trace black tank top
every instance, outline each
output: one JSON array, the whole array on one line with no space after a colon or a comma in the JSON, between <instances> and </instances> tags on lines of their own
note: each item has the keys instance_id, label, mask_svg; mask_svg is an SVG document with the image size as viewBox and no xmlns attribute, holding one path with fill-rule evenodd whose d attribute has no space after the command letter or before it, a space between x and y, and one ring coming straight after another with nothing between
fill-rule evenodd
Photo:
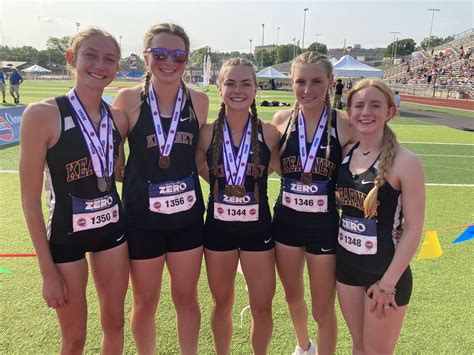
<instances>
[{"instance_id":1,"label":"black tank top","mask_svg":"<svg viewBox=\"0 0 474 355\"><path fill-rule=\"evenodd\" d=\"M93 169L88 149L77 122L77 118L73 112L67 97L63 95L55 98L60 111L61 130L59 138L55 145L48 150L46 156L46 172L47 176L46 193L50 210L50 217L48 225L48 235L52 243L63 245L80 245L90 239L114 233L119 237L124 227L121 204L117 193L114 175L112 176L113 180L112 190L108 192L100 192L97 186L97 177ZM73 232L72 201L73 197L83 199L95 199L111 194L115 194L118 200L119 212L119 221L99 228L76 232ZM121 139L120 134L113 123L114 162L118 156L118 150ZM110 116L113 120L110 109L106 106Z\"/></svg>"},{"instance_id":2,"label":"black tank top","mask_svg":"<svg viewBox=\"0 0 474 355\"><path fill-rule=\"evenodd\" d=\"M401 192L394 189L387 180L384 185L378 190L378 205L376 217L377 233L377 253L373 255L360 255L350 252L340 245L338 245L337 252L337 261L356 269L365 272L379 275L384 273L390 264L394 254L397 241L392 235L393 230L399 227L403 217L401 197ZM367 195L372 188L377 172L378 160L369 169L362 173L354 176L349 169L350 162L353 152L359 144L356 144L344 159L339 168L337 183L338 188L338 192L342 201L342 214L352 217L364 218L364 213L363 204Z\"/></svg>"},{"instance_id":3,"label":"black tank top","mask_svg":"<svg viewBox=\"0 0 474 355\"><path fill-rule=\"evenodd\" d=\"M142 97L141 108L137 122L128 136L130 152L126 165L123 189L123 201L127 225L135 226L146 229L180 229L190 225L202 219L204 211L204 206L200 184L195 161L195 156L199 132L199 122L197 118L190 118L190 112L192 105L191 99L188 97L181 111L173 147L170 155L171 164L166 170L159 167L158 162L160 155L157 143L153 120L148 102ZM150 211L148 188L149 184L182 179L191 176L195 187L196 201L191 209L173 214L163 214ZM162 118L162 124L164 132L168 132L171 122L171 118Z\"/></svg>"},{"instance_id":4,"label":"black tank top","mask_svg":"<svg viewBox=\"0 0 474 355\"><path fill-rule=\"evenodd\" d=\"M337 113L333 109L331 120L331 131L330 152L329 159L326 159L326 148L328 144L326 129L323 133L312 171L312 177L313 181L327 181L328 203L328 212L324 213L319 213L303 212L297 211L282 204L283 180L285 178L300 180L301 176L301 167L299 153L299 142L296 124L289 128L290 120L283 136L280 141L280 147L287 140L286 146L280 157L282 176L279 196L275 204L274 211L275 218L289 224L294 224L300 227L311 228L326 228L337 225L339 216L337 210L335 199L335 188L337 177L337 168L341 161L342 151L337 132ZM308 152L312 143L307 143Z\"/></svg>"},{"instance_id":5,"label":"black tank top","mask_svg":"<svg viewBox=\"0 0 474 355\"><path fill-rule=\"evenodd\" d=\"M215 175L211 168L209 173L210 185L210 193L208 202L206 223L223 223L227 226L231 225L235 228L248 230L254 228L257 223L271 223L271 215L268 202L267 190L268 174L268 170L271 154L270 150L265 142L263 132L261 121L259 121L258 128L258 141L260 148L260 175L257 180L258 187L259 207L259 216L258 221L244 222L225 222L214 218L214 190L216 182L220 191L225 190L226 182L223 160L223 155L222 148L218 163L218 176ZM245 186L246 192L255 192L255 180L252 174L254 167L252 160L253 151L251 148L247 167L247 171L245 181ZM212 154L210 148L206 154L208 167L211 167L212 161ZM211 140L214 141L214 134ZM239 146L234 148L238 150Z\"/></svg>"}]
</instances>

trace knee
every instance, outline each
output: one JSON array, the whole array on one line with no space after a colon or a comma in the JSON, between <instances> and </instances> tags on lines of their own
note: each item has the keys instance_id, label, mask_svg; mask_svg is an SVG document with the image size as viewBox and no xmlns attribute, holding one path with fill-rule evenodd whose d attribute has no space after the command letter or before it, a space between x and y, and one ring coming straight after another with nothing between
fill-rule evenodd
<instances>
[{"instance_id":1,"label":"knee","mask_svg":"<svg viewBox=\"0 0 474 355\"><path fill-rule=\"evenodd\" d=\"M197 294L197 289L188 289L190 290L177 291L173 292L172 296L173 302L175 306L177 311L190 311L194 310L199 309L198 299Z\"/></svg>"},{"instance_id":2,"label":"knee","mask_svg":"<svg viewBox=\"0 0 474 355\"><path fill-rule=\"evenodd\" d=\"M141 295L143 296L135 297L133 299L133 313L136 315L140 315L154 317L157 307L159 299L159 296L153 297L155 296L145 296Z\"/></svg>"},{"instance_id":3,"label":"knee","mask_svg":"<svg viewBox=\"0 0 474 355\"><path fill-rule=\"evenodd\" d=\"M124 319L123 315L119 316L115 316L110 316L104 317L101 323L102 324L102 328L105 334L114 334L118 335L123 333L124 329Z\"/></svg>"},{"instance_id":4,"label":"knee","mask_svg":"<svg viewBox=\"0 0 474 355\"><path fill-rule=\"evenodd\" d=\"M285 289L285 299L287 303L290 307L293 306L301 306L306 305L304 298L303 292L300 291L294 288L288 288L290 289Z\"/></svg>"},{"instance_id":5,"label":"knee","mask_svg":"<svg viewBox=\"0 0 474 355\"><path fill-rule=\"evenodd\" d=\"M334 303L330 305L325 307L317 307L313 306L312 309L312 315L315 320L318 324L319 325L332 321L336 319Z\"/></svg>"},{"instance_id":6,"label":"knee","mask_svg":"<svg viewBox=\"0 0 474 355\"><path fill-rule=\"evenodd\" d=\"M75 329L77 330L67 332L63 332L62 336L61 353L76 354L81 354L85 346L86 338L86 329Z\"/></svg>"},{"instance_id":7,"label":"knee","mask_svg":"<svg viewBox=\"0 0 474 355\"><path fill-rule=\"evenodd\" d=\"M254 319L272 319L272 309L271 302L270 304L254 305L251 306L251 312Z\"/></svg>"}]
</instances>

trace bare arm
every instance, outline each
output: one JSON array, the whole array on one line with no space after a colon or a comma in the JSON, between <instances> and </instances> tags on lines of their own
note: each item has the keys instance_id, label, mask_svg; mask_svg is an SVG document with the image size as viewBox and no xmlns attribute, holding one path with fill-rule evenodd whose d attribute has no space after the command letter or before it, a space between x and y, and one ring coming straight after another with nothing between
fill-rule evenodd
<instances>
[{"instance_id":1,"label":"bare arm","mask_svg":"<svg viewBox=\"0 0 474 355\"><path fill-rule=\"evenodd\" d=\"M279 150L279 143L280 135L278 129L273 124L269 123L263 123L263 131L266 142L271 152L270 163L269 162L268 175L270 175L273 171L280 175L281 175L280 161Z\"/></svg>"},{"instance_id":2,"label":"bare arm","mask_svg":"<svg viewBox=\"0 0 474 355\"><path fill-rule=\"evenodd\" d=\"M272 125L275 127L278 134L278 139L276 143L276 152L272 152L271 160L270 162L270 166L274 172L281 176L281 165L280 158L281 152L284 148L280 149L280 141L284 134L290 118L291 114L291 110L284 110L278 111L274 114L272 121Z\"/></svg>"},{"instance_id":3,"label":"bare arm","mask_svg":"<svg viewBox=\"0 0 474 355\"><path fill-rule=\"evenodd\" d=\"M43 297L49 307L57 308L68 302L68 293L66 285L62 277L52 259L47 238L47 234L42 210L41 197L43 178L43 174L48 146L55 140L55 134L58 123L52 119L59 116L59 110L50 103L39 103L28 107L23 115L20 135L21 139L19 167L22 205L29 233L36 251L43 282Z\"/></svg>"},{"instance_id":4,"label":"bare arm","mask_svg":"<svg viewBox=\"0 0 474 355\"><path fill-rule=\"evenodd\" d=\"M209 108L209 99L207 95L203 92L196 90L190 88L189 90L191 95L192 100L194 109L196 114L199 121L199 126L201 127L205 124L207 123L208 112Z\"/></svg>"},{"instance_id":5,"label":"bare arm","mask_svg":"<svg viewBox=\"0 0 474 355\"><path fill-rule=\"evenodd\" d=\"M122 140L119 146L118 154L118 158L114 165L115 180L119 182L123 182L123 176L124 172L125 160L124 145L126 140L128 129L128 119L125 113L120 109L115 108L111 108L115 124L121 136Z\"/></svg>"}]
</instances>

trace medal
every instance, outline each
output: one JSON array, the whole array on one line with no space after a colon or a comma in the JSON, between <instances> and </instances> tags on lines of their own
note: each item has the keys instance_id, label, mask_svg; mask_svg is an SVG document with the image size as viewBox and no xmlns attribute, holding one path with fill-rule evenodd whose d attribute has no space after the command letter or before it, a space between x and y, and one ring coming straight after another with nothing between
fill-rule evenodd
<instances>
[{"instance_id":1,"label":"medal","mask_svg":"<svg viewBox=\"0 0 474 355\"><path fill-rule=\"evenodd\" d=\"M309 154L307 153L306 142L305 119L302 110L299 110L298 115L298 130L297 130L299 142L299 150L301 166L301 174L300 179L303 184L308 185L312 182L312 176L311 171L312 171L323 133L326 126L327 119L327 115L326 108L324 108L319 121L318 126L314 134Z\"/></svg>"},{"instance_id":2,"label":"medal","mask_svg":"<svg viewBox=\"0 0 474 355\"><path fill-rule=\"evenodd\" d=\"M235 155L234 146L228 125L227 120L224 121L223 130L223 140L222 144L224 168L226 180L226 189L225 187L226 194L237 197L241 197L245 196L246 190L244 185L245 183L245 177L247 169L247 163L250 155L251 133L250 117L248 117L245 130L241 140L237 154Z\"/></svg>"},{"instance_id":3,"label":"medal","mask_svg":"<svg viewBox=\"0 0 474 355\"><path fill-rule=\"evenodd\" d=\"M171 160L170 156L161 156L159 159L158 164L160 168L165 169L169 168L170 164L171 164Z\"/></svg>"},{"instance_id":4,"label":"medal","mask_svg":"<svg viewBox=\"0 0 474 355\"><path fill-rule=\"evenodd\" d=\"M106 178L99 178L98 176L97 181L97 186L100 192L105 192L109 189L106 188L108 187L107 184Z\"/></svg>"},{"instance_id":5,"label":"medal","mask_svg":"<svg viewBox=\"0 0 474 355\"><path fill-rule=\"evenodd\" d=\"M301 173L300 181L304 184L307 185L311 184L312 180L312 173Z\"/></svg>"},{"instance_id":6,"label":"medal","mask_svg":"<svg viewBox=\"0 0 474 355\"><path fill-rule=\"evenodd\" d=\"M244 186L238 185L226 185L225 188L224 193L229 196L239 197L240 198L245 196L246 190Z\"/></svg>"},{"instance_id":7,"label":"medal","mask_svg":"<svg viewBox=\"0 0 474 355\"><path fill-rule=\"evenodd\" d=\"M106 191L111 191L112 189L113 184L113 180L111 176L110 176L106 178L106 184L107 188Z\"/></svg>"},{"instance_id":8,"label":"medal","mask_svg":"<svg viewBox=\"0 0 474 355\"><path fill-rule=\"evenodd\" d=\"M183 90L181 86L179 87L171 123L166 138L161 121L161 118L157 100L155 94L152 83L150 83L148 91L149 97L149 102L154 124L155 133L158 143L158 147L160 155L158 162L159 167L163 169L169 168L171 161L170 155L174 142L177 130L178 123L183 101Z\"/></svg>"}]
</instances>

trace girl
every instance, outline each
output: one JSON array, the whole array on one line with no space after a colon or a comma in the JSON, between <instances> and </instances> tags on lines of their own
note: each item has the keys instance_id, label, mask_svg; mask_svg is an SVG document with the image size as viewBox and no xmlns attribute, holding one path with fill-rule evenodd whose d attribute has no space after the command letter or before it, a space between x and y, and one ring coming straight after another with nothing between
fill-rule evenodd
<instances>
[{"instance_id":1,"label":"girl","mask_svg":"<svg viewBox=\"0 0 474 355\"><path fill-rule=\"evenodd\" d=\"M392 354L395 348L412 290L411 272L408 265L418 246L424 220L424 181L422 165L417 156L398 144L396 136L387 123L396 114L396 106L392 92L386 84L374 79L366 79L357 83L347 96L349 119L359 134L360 142L353 146L339 168L337 184L342 206L342 213L337 252L337 289L340 306L353 339L353 354ZM404 228L398 244L391 231L399 226L404 216Z\"/></svg>"},{"instance_id":2,"label":"girl","mask_svg":"<svg viewBox=\"0 0 474 355\"><path fill-rule=\"evenodd\" d=\"M335 350L337 335L337 328L334 304L335 298L335 277L337 234L339 217L336 206L335 195L336 171L341 159L341 148L351 140L351 130L346 119L339 113L331 109L329 93L333 80L332 65L326 56L313 52L305 52L294 59L291 70L291 83L296 99L295 107L291 110L280 111L275 114L273 121L280 133L280 156L282 179L281 190L274 209L273 234L276 241L276 253L277 269L285 291L285 296L296 333L297 345L294 354L316 354L315 345L310 341L307 326L307 308L304 296L304 285L303 274L305 259L308 266L312 305L312 314L318 325L318 349L320 354L332 354Z\"/></svg>"},{"instance_id":3,"label":"girl","mask_svg":"<svg viewBox=\"0 0 474 355\"><path fill-rule=\"evenodd\" d=\"M128 140L130 152L125 171L123 196L126 221L126 233L129 240L131 275L133 298L131 327L139 354L154 354L156 347L155 315L160 295L163 269L166 262L171 277L171 293L177 314L177 327L180 349L183 354L196 354L200 324L200 313L197 295L197 284L200 274L202 255L203 214L204 210L202 195L195 163L195 156L199 130L206 121L208 110L208 98L204 93L188 88L182 80L190 47L189 39L182 27L171 24L159 24L150 28L145 35L144 42L147 71L144 85L120 90L114 102L127 113L129 126Z\"/></svg>"},{"instance_id":4,"label":"girl","mask_svg":"<svg viewBox=\"0 0 474 355\"><path fill-rule=\"evenodd\" d=\"M124 300L128 283L128 254L121 205L114 181L114 161L118 158L119 146L127 130L127 120L122 112L106 104L101 98L104 88L114 80L120 58L120 51L117 41L105 31L95 28L90 28L75 35L66 54L66 59L75 76L74 88L65 95L50 99L28 106L23 115L21 131L20 177L23 208L27 225L36 251L43 280L43 296L48 306L56 310L61 329L61 354L81 354L85 346L87 315L86 288L88 277L88 264L84 254L89 251L89 258L99 300L103 333L102 350L104 354L117 354L123 351ZM47 192L51 214L48 227L45 227L41 206L41 194L44 168L47 176Z\"/></svg>"},{"instance_id":5,"label":"girl","mask_svg":"<svg viewBox=\"0 0 474 355\"><path fill-rule=\"evenodd\" d=\"M210 193L205 230L205 256L208 279L214 302L211 322L215 346L217 354L229 354L232 333L232 321L231 316L234 299L234 287L237 265L240 260L247 284L250 301L250 307L253 318L251 332L252 346L255 354L267 354L272 332L272 301L275 290L274 243L271 234L271 218L267 196L267 178L271 153L277 149L278 133L273 126L258 119L255 101L257 86L255 70L249 61L242 59L231 59L223 64L219 76L219 90L222 101L217 120L212 124L205 126L201 132L197 156L198 166L209 166Z\"/></svg>"}]
</instances>

